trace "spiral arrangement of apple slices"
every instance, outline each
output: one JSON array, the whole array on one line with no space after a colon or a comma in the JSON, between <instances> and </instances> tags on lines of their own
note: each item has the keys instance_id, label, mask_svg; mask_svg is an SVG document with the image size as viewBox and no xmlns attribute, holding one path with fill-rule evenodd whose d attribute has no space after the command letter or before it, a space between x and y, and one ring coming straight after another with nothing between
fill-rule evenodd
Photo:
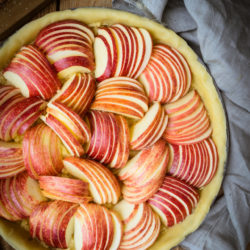
<instances>
[{"instance_id":1,"label":"spiral arrangement of apple slices","mask_svg":"<svg viewBox=\"0 0 250 250\"><path fill-rule=\"evenodd\" d=\"M95 30L77 20L63 20L50 24L42 29L32 44L22 47L3 71L7 84L0 85L0 158L0 216L8 220L15 221L29 218L29 228L31 236L44 242L47 246L55 248L70 248L73 243L76 250L103 249L147 249L156 241L160 231L161 224L167 227L180 223L194 210L199 200L199 189L208 184L216 173L218 158L216 146L211 137L212 127L204 104L198 92L192 88L192 73L184 56L177 50L165 44L154 44L150 34L146 29L117 24L99 27Z\"/></svg>"}]
</instances>

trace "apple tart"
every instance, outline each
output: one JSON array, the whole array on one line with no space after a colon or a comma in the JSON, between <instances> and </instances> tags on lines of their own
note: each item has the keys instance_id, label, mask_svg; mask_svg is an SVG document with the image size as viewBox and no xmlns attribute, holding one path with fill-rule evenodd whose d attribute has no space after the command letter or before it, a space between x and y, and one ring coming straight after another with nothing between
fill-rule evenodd
<instances>
[{"instance_id":1,"label":"apple tart","mask_svg":"<svg viewBox=\"0 0 250 250\"><path fill-rule=\"evenodd\" d=\"M148 19L120 11L105 9L77 9L49 14L26 25L10 38L0 50L0 66L2 70L0 90L0 210L0 233L9 244L18 249L68 248L73 249L168 249L179 243L184 237L198 228L208 211L220 188L226 157L226 122L223 107L211 77L186 42L172 31Z\"/></svg>"}]
</instances>

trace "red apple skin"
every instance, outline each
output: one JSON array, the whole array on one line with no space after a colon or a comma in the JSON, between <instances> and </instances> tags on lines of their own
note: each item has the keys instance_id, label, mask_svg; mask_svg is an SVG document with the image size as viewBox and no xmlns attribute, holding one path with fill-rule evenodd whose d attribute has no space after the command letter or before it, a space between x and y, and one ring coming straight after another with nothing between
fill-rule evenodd
<instances>
[{"instance_id":1,"label":"red apple skin","mask_svg":"<svg viewBox=\"0 0 250 250\"><path fill-rule=\"evenodd\" d=\"M170 145L172 154L172 162L169 168L168 173L173 176L182 180L191 185L195 187L200 188L206 185L211 181L215 174L217 169L218 163L218 155L216 147L212 139L207 139L199 143L191 145Z\"/></svg>"},{"instance_id":2,"label":"red apple skin","mask_svg":"<svg viewBox=\"0 0 250 250\"><path fill-rule=\"evenodd\" d=\"M6 72L11 72L18 75L24 82L28 91L27 97L35 96L39 96L44 99L47 100L51 98L61 86L61 82L57 79L56 74L53 68L49 63L43 53L39 51L37 47L33 45L29 45L21 48L21 49L12 60L10 64L4 71L4 75L10 83L15 85L15 83L7 76Z\"/></svg>"},{"instance_id":3,"label":"red apple skin","mask_svg":"<svg viewBox=\"0 0 250 250\"><path fill-rule=\"evenodd\" d=\"M59 138L47 125L43 124L39 124L34 127L28 130L24 136L23 145L23 151L24 163L29 175L30 176L35 179L39 179L39 176L44 175L58 175L61 171L63 167L62 158L62 146Z\"/></svg>"},{"instance_id":4,"label":"red apple skin","mask_svg":"<svg viewBox=\"0 0 250 250\"><path fill-rule=\"evenodd\" d=\"M65 105L82 117L86 112L89 108L91 104L91 102L94 96L96 87L95 83L95 79L89 74L84 74L79 73L75 74L70 78L66 84L69 86L65 89L60 90L57 94L52 100L55 102L57 102L61 103Z\"/></svg>"},{"instance_id":5,"label":"red apple skin","mask_svg":"<svg viewBox=\"0 0 250 250\"><path fill-rule=\"evenodd\" d=\"M199 194L198 190L190 186L184 182L173 177L166 176L161 187L159 189L148 201L148 203L156 212L161 211L161 214L159 214L162 220L162 222L165 226L170 227L182 221L189 215L190 215L197 204L199 199Z\"/></svg>"}]
</instances>

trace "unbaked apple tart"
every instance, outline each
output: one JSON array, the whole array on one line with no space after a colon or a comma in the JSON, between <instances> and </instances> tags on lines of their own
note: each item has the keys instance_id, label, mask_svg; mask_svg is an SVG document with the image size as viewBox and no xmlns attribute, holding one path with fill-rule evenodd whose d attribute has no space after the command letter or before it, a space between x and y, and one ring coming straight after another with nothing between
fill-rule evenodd
<instances>
[{"instance_id":1,"label":"unbaked apple tart","mask_svg":"<svg viewBox=\"0 0 250 250\"><path fill-rule=\"evenodd\" d=\"M226 127L224 111L212 79L185 41L173 32L150 20L129 13L106 9L79 9L49 14L26 25L10 38L0 50L0 66L2 70L0 90L0 204L0 234L16 249L66 248L79 250L84 249L167 249L179 243L188 234L197 229L207 213L220 187L226 155Z\"/></svg>"}]
</instances>

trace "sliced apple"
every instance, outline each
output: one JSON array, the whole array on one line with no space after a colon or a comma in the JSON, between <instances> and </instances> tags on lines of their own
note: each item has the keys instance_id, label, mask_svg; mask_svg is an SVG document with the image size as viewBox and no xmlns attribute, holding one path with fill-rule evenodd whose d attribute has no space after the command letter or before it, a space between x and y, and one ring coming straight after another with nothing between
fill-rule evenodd
<instances>
[{"instance_id":1,"label":"sliced apple","mask_svg":"<svg viewBox=\"0 0 250 250\"><path fill-rule=\"evenodd\" d=\"M94 102L92 104L90 109L111 112L118 114L123 115L129 118L138 119L143 118L144 114L148 109L148 103L143 89L139 82L133 79L125 77L114 77L116 78L111 78L104 81L98 84Z\"/></svg>"},{"instance_id":2,"label":"sliced apple","mask_svg":"<svg viewBox=\"0 0 250 250\"><path fill-rule=\"evenodd\" d=\"M96 87L94 78L89 74L84 74L76 73L78 74L73 74L64 84L63 86L51 100L51 102L57 102L61 103L65 105L78 114L78 115L83 116L86 112L90 106L92 100L94 96Z\"/></svg>"},{"instance_id":3,"label":"sliced apple","mask_svg":"<svg viewBox=\"0 0 250 250\"><path fill-rule=\"evenodd\" d=\"M49 63L44 55L38 50L36 46L32 45L28 45L21 48L21 49L12 60L10 64L4 71L4 76L10 84L20 89L21 92L25 97L38 96L46 100L50 99L56 92L61 86L60 82L57 78L54 70Z\"/></svg>"},{"instance_id":4,"label":"sliced apple","mask_svg":"<svg viewBox=\"0 0 250 250\"><path fill-rule=\"evenodd\" d=\"M124 199L131 203L135 203L137 204L145 201L151 197L159 188L163 180L164 176L166 172L169 159L169 149L164 140L160 139L159 141L152 146L145 149L139 152L138 154L128 161L128 163L119 171L118 176L123 182L123 186L122 191Z\"/></svg>"},{"instance_id":5,"label":"sliced apple","mask_svg":"<svg viewBox=\"0 0 250 250\"><path fill-rule=\"evenodd\" d=\"M79 203L88 202L92 200L93 199L89 196L88 183L82 181L77 179L68 178L53 176L41 176L39 179L39 183L40 187L42 190L42 194L46 197L51 199L60 200L66 201L74 203Z\"/></svg>"},{"instance_id":6,"label":"sliced apple","mask_svg":"<svg viewBox=\"0 0 250 250\"><path fill-rule=\"evenodd\" d=\"M36 39L35 43L46 55L48 59L54 66L57 72L60 79L65 79L69 78L72 74L77 73L87 73L91 72L94 68L94 58L92 48L92 44L94 40L94 34L92 30L87 26L81 22L76 20L64 20L62 21L55 22L47 26L41 30Z\"/></svg>"},{"instance_id":7,"label":"sliced apple","mask_svg":"<svg viewBox=\"0 0 250 250\"><path fill-rule=\"evenodd\" d=\"M63 146L59 138L49 127L44 124L39 124L34 127L28 130L24 136L23 145L23 151L24 163L29 175L30 176L35 179L39 179L39 176L44 175L58 175L61 171L63 167L62 159L64 150L63 151Z\"/></svg>"},{"instance_id":8,"label":"sliced apple","mask_svg":"<svg viewBox=\"0 0 250 250\"><path fill-rule=\"evenodd\" d=\"M188 64L183 55L175 49L167 45L161 44L157 44L153 46L153 50L152 55L144 71L139 75L139 81L144 85L150 101L157 101L162 103L166 103L176 101L187 93L190 87L191 83L191 72Z\"/></svg>"},{"instance_id":9,"label":"sliced apple","mask_svg":"<svg viewBox=\"0 0 250 250\"><path fill-rule=\"evenodd\" d=\"M159 103L156 102L150 107L148 111L142 119L133 125L130 129L130 146L132 150L140 150L144 148L152 145L161 137L167 126L168 118L166 115L164 110Z\"/></svg>"},{"instance_id":10,"label":"sliced apple","mask_svg":"<svg viewBox=\"0 0 250 250\"><path fill-rule=\"evenodd\" d=\"M199 194L197 190L184 182L173 177L166 176L161 187L159 189L148 201L149 204L155 211L160 216L161 220L164 225L169 227L181 222L189 215L190 215L197 204L199 199Z\"/></svg>"},{"instance_id":11,"label":"sliced apple","mask_svg":"<svg viewBox=\"0 0 250 250\"><path fill-rule=\"evenodd\" d=\"M89 183L89 189L94 201L99 204L111 203L116 204L120 196L120 187L118 182L116 178L111 171L99 163L92 160L85 159L81 159L74 157L68 157L63 160L64 166L69 173L74 176L84 181Z\"/></svg>"},{"instance_id":12,"label":"sliced apple","mask_svg":"<svg viewBox=\"0 0 250 250\"><path fill-rule=\"evenodd\" d=\"M173 144L182 145L197 143L209 137L212 133L212 129L207 112L203 103L198 93L194 90L188 93L188 94L177 101L170 104L166 104L164 107L167 114L169 118L168 125L163 135L164 139Z\"/></svg>"}]
</instances>

